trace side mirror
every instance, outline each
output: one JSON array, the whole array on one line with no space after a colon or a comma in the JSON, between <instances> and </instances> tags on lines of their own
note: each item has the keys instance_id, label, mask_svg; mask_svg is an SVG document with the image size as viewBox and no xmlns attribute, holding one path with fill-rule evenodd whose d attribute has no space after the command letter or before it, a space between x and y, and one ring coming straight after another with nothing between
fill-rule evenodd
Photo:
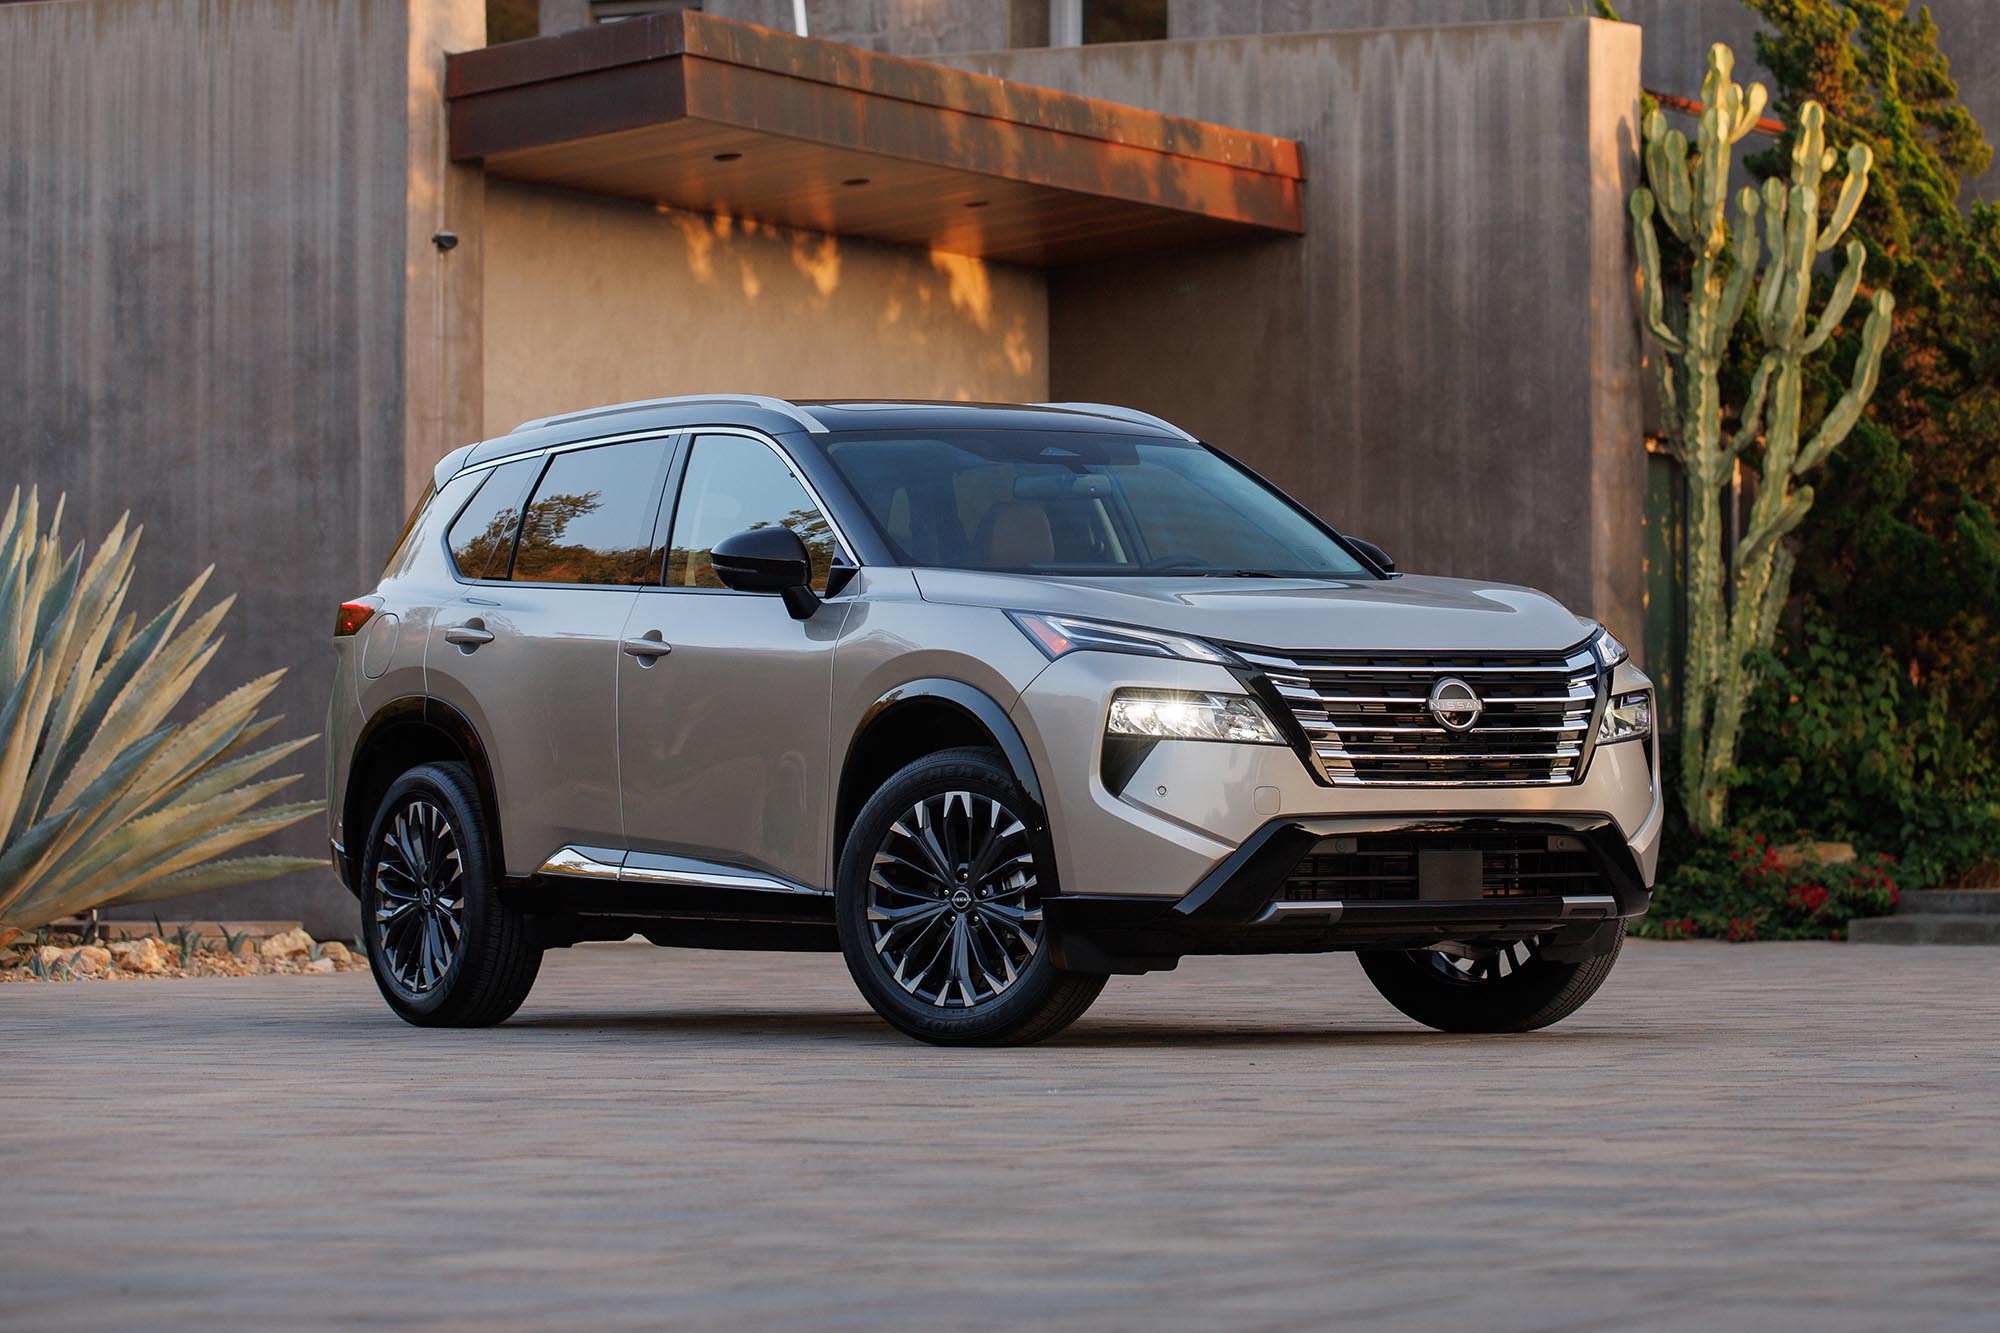
<instances>
[{"instance_id":1,"label":"side mirror","mask_svg":"<svg viewBox=\"0 0 2000 1333\"><path fill-rule=\"evenodd\" d=\"M780 593L789 614L796 619L808 619L819 606L819 599L810 587L811 567L808 550L796 532L781 525L744 530L723 539L711 551L711 564L722 585L736 591Z\"/></svg>"},{"instance_id":2,"label":"side mirror","mask_svg":"<svg viewBox=\"0 0 2000 1333\"><path fill-rule=\"evenodd\" d=\"M1343 534L1348 542L1386 573L1394 573L1396 569L1395 562L1382 548L1371 542L1349 535Z\"/></svg>"}]
</instances>

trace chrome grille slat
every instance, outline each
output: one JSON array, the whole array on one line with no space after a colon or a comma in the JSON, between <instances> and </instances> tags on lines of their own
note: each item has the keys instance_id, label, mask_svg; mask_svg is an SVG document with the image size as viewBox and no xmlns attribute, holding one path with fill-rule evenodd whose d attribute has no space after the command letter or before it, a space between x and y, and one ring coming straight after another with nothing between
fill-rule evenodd
<instances>
[{"instance_id":1,"label":"chrome grille slat","mask_svg":"<svg viewBox=\"0 0 2000 1333\"><path fill-rule=\"evenodd\" d=\"M1422 787L1550 786L1572 784L1580 775L1601 690L1599 668L1586 647L1544 654L1443 654L1282 653L1266 648L1236 649L1243 659L1261 669L1302 728L1324 775L1335 784ZM1471 684L1484 709L1466 732L1445 728L1429 713L1428 700L1436 681L1455 676Z\"/></svg>"}]
</instances>

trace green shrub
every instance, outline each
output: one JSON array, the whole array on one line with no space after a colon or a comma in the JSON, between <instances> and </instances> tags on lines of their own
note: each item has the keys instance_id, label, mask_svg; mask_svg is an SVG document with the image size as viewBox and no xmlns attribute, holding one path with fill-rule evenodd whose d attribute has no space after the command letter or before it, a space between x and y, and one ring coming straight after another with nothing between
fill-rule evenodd
<instances>
[{"instance_id":1,"label":"green shrub","mask_svg":"<svg viewBox=\"0 0 2000 1333\"><path fill-rule=\"evenodd\" d=\"M1805 836L1848 840L1867 853L1890 853L1899 863L1898 879L1908 888L1928 888L2000 856L2000 768L1980 735L1969 734L1954 700L1943 683L1916 684L1886 649L1841 638L1815 608L1809 607L1802 627L1783 651L1768 656L1748 720L1734 796L1742 825L1783 841Z\"/></svg>"},{"instance_id":2,"label":"green shrub","mask_svg":"<svg viewBox=\"0 0 2000 1333\"><path fill-rule=\"evenodd\" d=\"M230 599L188 619L206 573L143 626L123 609L139 537L122 518L87 560L81 543L65 552L60 537L61 501L44 534L36 495L17 491L0 520L0 927L25 928L114 903L146 901L253 881L325 864L292 856L217 857L323 809L318 802L263 807L263 800L298 778L249 780L311 741L311 737L254 750L251 744L278 721L255 716L282 671L243 685L181 724L170 719L220 645L217 631Z\"/></svg>"},{"instance_id":3,"label":"green shrub","mask_svg":"<svg viewBox=\"0 0 2000 1333\"><path fill-rule=\"evenodd\" d=\"M1650 913L1635 925L1635 934L1662 939L1712 938L1739 941L1844 938L1849 920L1856 917L1884 915L1893 910L1899 898L1895 860L1887 855L1867 856L1845 864L1826 864L1810 857L1787 866L1768 836L1737 829L1707 842L1657 884Z\"/></svg>"}]
</instances>

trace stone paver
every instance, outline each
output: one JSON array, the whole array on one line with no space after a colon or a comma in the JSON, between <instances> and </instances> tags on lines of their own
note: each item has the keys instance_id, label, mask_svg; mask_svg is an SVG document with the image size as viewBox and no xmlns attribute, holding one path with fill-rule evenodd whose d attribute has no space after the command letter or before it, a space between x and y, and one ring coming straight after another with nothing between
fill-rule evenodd
<instances>
[{"instance_id":1,"label":"stone paver","mask_svg":"<svg viewBox=\"0 0 2000 1333\"><path fill-rule=\"evenodd\" d=\"M0 1325L34 1328L415 1324L433 1327L1323 1327L1332 1319L1429 1329L2000 1327L2000 993L1990 952L1929 947L1634 945L1599 998L1564 1025L1534 1037L1467 1039L1426 1033L1388 1010L1347 957L1188 961L1178 973L1115 980L1092 1013L1059 1042L1026 1050L941 1052L897 1038L865 1012L836 957L697 954L601 945L554 955L516 1021L487 1032L418 1032L390 1017L363 976L0 987Z\"/></svg>"}]
</instances>

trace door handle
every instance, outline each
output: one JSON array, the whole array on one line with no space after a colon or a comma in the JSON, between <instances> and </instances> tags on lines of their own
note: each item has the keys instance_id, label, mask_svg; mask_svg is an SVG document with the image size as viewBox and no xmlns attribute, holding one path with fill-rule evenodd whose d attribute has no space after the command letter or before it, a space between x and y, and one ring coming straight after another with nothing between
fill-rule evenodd
<instances>
[{"instance_id":1,"label":"door handle","mask_svg":"<svg viewBox=\"0 0 2000 1333\"><path fill-rule=\"evenodd\" d=\"M637 638L629 638L622 641L621 651L639 660L640 666L651 666L655 660L672 652L672 646L664 641L660 630L651 630Z\"/></svg>"},{"instance_id":2,"label":"door handle","mask_svg":"<svg viewBox=\"0 0 2000 1333\"><path fill-rule=\"evenodd\" d=\"M448 627L443 632L444 641L458 646L468 654L484 644L491 642L495 637L493 633L485 628L482 621L476 618L459 625Z\"/></svg>"}]
</instances>

